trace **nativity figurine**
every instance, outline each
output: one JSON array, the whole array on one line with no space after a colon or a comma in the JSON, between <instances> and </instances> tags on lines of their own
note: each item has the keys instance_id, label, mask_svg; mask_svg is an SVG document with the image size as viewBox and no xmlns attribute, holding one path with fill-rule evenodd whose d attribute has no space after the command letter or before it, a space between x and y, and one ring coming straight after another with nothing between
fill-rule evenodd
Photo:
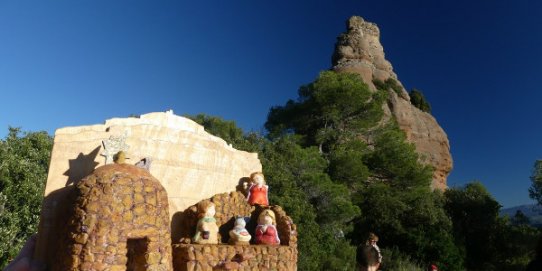
<instances>
[{"instance_id":1,"label":"nativity figurine","mask_svg":"<svg viewBox=\"0 0 542 271\"><path fill-rule=\"evenodd\" d=\"M271 209L266 209L262 211L258 217L258 224L255 231L255 238L256 244L273 245L279 245L280 241L276 227L276 221L275 214Z\"/></svg>"},{"instance_id":2,"label":"nativity figurine","mask_svg":"<svg viewBox=\"0 0 542 271\"><path fill-rule=\"evenodd\" d=\"M218 244L218 233L219 229L216 223L216 219L214 217L216 211L214 203L208 200L205 200L197 204L198 215L199 219L196 227L196 232L193 238L193 242L199 244Z\"/></svg>"},{"instance_id":3,"label":"nativity figurine","mask_svg":"<svg viewBox=\"0 0 542 271\"><path fill-rule=\"evenodd\" d=\"M268 186L267 186L262 172L255 172L250 175L251 185L248 190L247 200L250 205L256 205L256 204L265 206L269 206L268 195Z\"/></svg>"},{"instance_id":4,"label":"nativity figurine","mask_svg":"<svg viewBox=\"0 0 542 271\"><path fill-rule=\"evenodd\" d=\"M251 238L251 236L245 227L247 222L246 223L245 217L239 216L235 218L235 224L233 229L229 232L230 238L229 243L233 245L249 245L249 242Z\"/></svg>"}]
</instances>

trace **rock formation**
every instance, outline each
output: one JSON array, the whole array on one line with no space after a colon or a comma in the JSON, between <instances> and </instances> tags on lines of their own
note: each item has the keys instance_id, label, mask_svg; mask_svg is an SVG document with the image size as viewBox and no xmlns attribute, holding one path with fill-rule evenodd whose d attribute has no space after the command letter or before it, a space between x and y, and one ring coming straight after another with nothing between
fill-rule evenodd
<instances>
[{"instance_id":1,"label":"rock formation","mask_svg":"<svg viewBox=\"0 0 542 271\"><path fill-rule=\"evenodd\" d=\"M433 175L432 189L446 189L446 179L452 168L452 160L448 138L433 116L420 110L411 104L408 93L397 79L397 75L393 72L393 68L390 62L386 60L383 48L380 42L380 31L376 24L364 21L361 17L353 16L347 22L347 31L338 37L332 60L333 70L340 72L350 72L359 74L363 80L374 91L378 91L372 81L376 79L383 81L391 78L397 81L401 88L398 94L390 89L388 103L384 106L384 110L388 117L393 116L397 121L400 127L406 134L408 141L414 143L418 152L421 156L421 161L436 168Z\"/></svg>"}]
</instances>

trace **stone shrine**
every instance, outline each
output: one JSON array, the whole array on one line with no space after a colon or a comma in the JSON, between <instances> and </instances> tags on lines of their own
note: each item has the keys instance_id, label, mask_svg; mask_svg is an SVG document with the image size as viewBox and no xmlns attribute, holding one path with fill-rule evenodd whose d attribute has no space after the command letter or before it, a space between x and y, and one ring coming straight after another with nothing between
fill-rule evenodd
<instances>
[{"instance_id":1,"label":"stone shrine","mask_svg":"<svg viewBox=\"0 0 542 271\"><path fill-rule=\"evenodd\" d=\"M282 245L271 248L266 246L249 244L241 247L227 244L228 233L233 227L233 218L238 215L253 217L258 215L263 207L249 205L241 192L232 192L248 179L251 173L263 171L257 154L237 150L223 140L204 131L203 127L189 119L177 116L170 111L163 113L149 113L136 118L118 118L107 120L104 124L63 128L56 131L39 228L35 258L47 264L50 270L213 270L220 268L231 270L252 270L257 269L296 270L297 256L297 232L294 224L279 206L269 206L277 215L277 226ZM219 244L197 245L186 241L186 234L192 234L195 226L193 210L197 203L207 198L216 205L217 224L220 228ZM124 162L112 163L120 153ZM247 224L247 231L254 231L253 224Z\"/></svg>"}]
</instances>

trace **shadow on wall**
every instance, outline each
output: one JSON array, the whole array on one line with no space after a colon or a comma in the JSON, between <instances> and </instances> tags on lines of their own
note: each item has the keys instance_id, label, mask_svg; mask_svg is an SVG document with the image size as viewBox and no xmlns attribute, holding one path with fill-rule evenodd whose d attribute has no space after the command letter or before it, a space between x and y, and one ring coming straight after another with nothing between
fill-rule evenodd
<instances>
[{"instance_id":1,"label":"shadow on wall","mask_svg":"<svg viewBox=\"0 0 542 271\"><path fill-rule=\"evenodd\" d=\"M57 259L57 252L66 251L62 248L59 248L58 245L63 243L64 234L67 230L68 220L73 214L73 207L77 196L74 186L67 186L52 192L44 198L41 213L38 238L34 257L48 266L51 266L53 262Z\"/></svg>"},{"instance_id":2,"label":"shadow on wall","mask_svg":"<svg viewBox=\"0 0 542 271\"><path fill-rule=\"evenodd\" d=\"M87 154L80 153L76 158L69 160L69 169L62 175L69 176L65 186L50 193L43 199L42 210L40 216L39 234L36 246L35 257L49 266L57 259L56 251L64 251L57 248L57 244L62 244L64 236L61 234L67 231L66 226L70 217L73 215L73 208L76 198L75 184L85 177L91 174L99 163L94 161L99 153L101 146L97 146L94 150Z\"/></svg>"},{"instance_id":3,"label":"shadow on wall","mask_svg":"<svg viewBox=\"0 0 542 271\"><path fill-rule=\"evenodd\" d=\"M65 186L69 186L71 184L75 184L83 178L91 174L99 163L94 161L96 158L100 150L101 146L99 146L89 153L90 154L85 155L81 153L74 159L69 159L69 169L62 175L69 176Z\"/></svg>"},{"instance_id":4,"label":"shadow on wall","mask_svg":"<svg viewBox=\"0 0 542 271\"><path fill-rule=\"evenodd\" d=\"M248 177L242 177L244 178L240 178L237 186L236 187L236 191L240 192L246 197L248 196L247 193L249 186L250 188L251 179Z\"/></svg>"}]
</instances>

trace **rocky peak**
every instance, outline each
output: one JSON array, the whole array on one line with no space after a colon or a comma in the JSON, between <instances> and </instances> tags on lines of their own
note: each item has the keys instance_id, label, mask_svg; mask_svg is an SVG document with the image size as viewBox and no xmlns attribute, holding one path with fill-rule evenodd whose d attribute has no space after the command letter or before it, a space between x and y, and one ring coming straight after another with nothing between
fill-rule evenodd
<instances>
[{"instance_id":1,"label":"rocky peak","mask_svg":"<svg viewBox=\"0 0 542 271\"><path fill-rule=\"evenodd\" d=\"M394 72L391 63L385 59L384 49L380 42L380 31L376 24L369 22L358 16L352 16L346 23L347 31L338 36L332 59L333 70L340 72L349 72L359 74L363 80L373 91L377 91L373 81L378 80L385 81L390 78L396 80L401 89L397 92L390 90L388 102L383 109L389 117L393 116L397 121L401 129L406 133L408 141L414 143L418 152L421 156L421 161L434 167L435 169L433 177L432 187L438 189L446 189L446 179L450 172L453 164L447 135L439 125L434 117L428 113L421 111L410 103L410 97Z\"/></svg>"},{"instance_id":2,"label":"rocky peak","mask_svg":"<svg viewBox=\"0 0 542 271\"><path fill-rule=\"evenodd\" d=\"M354 16L347 21L347 31L338 37L332 60L333 69L337 71L350 72L354 72L360 74L365 82L374 90L377 90L373 83L373 79L384 81L389 78L397 80L397 75L393 72L393 68L390 62L385 59L384 49L380 42L380 31L376 24L364 21L362 17ZM403 89L401 95L404 99L409 100L408 93Z\"/></svg>"}]
</instances>

